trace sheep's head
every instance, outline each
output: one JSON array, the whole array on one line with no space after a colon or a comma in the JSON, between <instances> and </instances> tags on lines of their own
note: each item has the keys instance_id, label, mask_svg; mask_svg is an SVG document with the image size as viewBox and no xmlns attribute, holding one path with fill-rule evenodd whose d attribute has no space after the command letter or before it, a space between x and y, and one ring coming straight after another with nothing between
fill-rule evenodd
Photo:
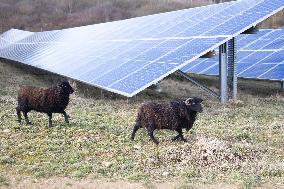
<instances>
[{"instance_id":1,"label":"sheep's head","mask_svg":"<svg viewBox=\"0 0 284 189\"><path fill-rule=\"evenodd\" d=\"M193 97L195 98L189 98L185 100L185 103L188 109L192 111L198 112L202 112L203 110L202 104L201 104L203 100L204 99L202 99L198 97Z\"/></svg>"},{"instance_id":2,"label":"sheep's head","mask_svg":"<svg viewBox=\"0 0 284 189\"><path fill-rule=\"evenodd\" d=\"M64 81L59 84L57 86L61 88L65 94L71 94L75 91L74 90L71 86L68 81Z\"/></svg>"}]
</instances>

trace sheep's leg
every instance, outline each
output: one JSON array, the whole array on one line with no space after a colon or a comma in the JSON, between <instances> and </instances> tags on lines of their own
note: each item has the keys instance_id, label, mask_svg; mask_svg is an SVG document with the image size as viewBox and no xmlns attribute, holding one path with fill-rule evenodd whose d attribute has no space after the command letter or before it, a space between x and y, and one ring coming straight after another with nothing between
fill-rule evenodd
<instances>
[{"instance_id":1,"label":"sheep's leg","mask_svg":"<svg viewBox=\"0 0 284 189\"><path fill-rule=\"evenodd\" d=\"M180 138L182 141L186 142L188 141L184 138L183 134L182 129L181 127L178 132L179 132Z\"/></svg>"},{"instance_id":2,"label":"sheep's leg","mask_svg":"<svg viewBox=\"0 0 284 189\"><path fill-rule=\"evenodd\" d=\"M64 115L65 121L68 125L69 123L68 117L69 119L69 117L65 111L63 111L62 114Z\"/></svg>"},{"instance_id":3,"label":"sheep's leg","mask_svg":"<svg viewBox=\"0 0 284 189\"><path fill-rule=\"evenodd\" d=\"M181 138L182 141L187 142L187 141L184 137L183 135L182 128L179 128L175 130L178 132L178 135L171 140L174 141L178 139L179 138Z\"/></svg>"},{"instance_id":4,"label":"sheep's leg","mask_svg":"<svg viewBox=\"0 0 284 189\"><path fill-rule=\"evenodd\" d=\"M49 120L49 127L52 127L52 113L47 113L47 114L49 118L48 122Z\"/></svg>"},{"instance_id":5,"label":"sheep's leg","mask_svg":"<svg viewBox=\"0 0 284 189\"><path fill-rule=\"evenodd\" d=\"M156 139L155 138L153 134L153 133L155 129L155 125L153 123L149 126L151 127L147 127L148 134L151 139L155 144L159 144L159 141Z\"/></svg>"},{"instance_id":6,"label":"sheep's leg","mask_svg":"<svg viewBox=\"0 0 284 189\"><path fill-rule=\"evenodd\" d=\"M152 129L148 130L148 134L153 142L156 144L159 144L159 142L156 138L155 140L153 133L154 131L155 130Z\"/></svg>"},{"instance_id":7,"label":"sheep's leg","mask_svg":"<svg viewBox=\"0 0 284 189\"><path fill-rule=\"evenodd\" d=\"M172 139L172 141L174 141L178 139L179 137L180 139L180 135L178 134L177 136Z\"/></svg>"},{"instance_id":8,"label":"sheep's leg","mask_svg":"<svg viewBox=\"0 0 284 189\"><path fill-rule=\"evenodd\" d=\"M137 122L134 126L133 131L131 137L132 140L134 140L135 135L137 131L140 127L140 124L138 123Z\"/></svg>"},{"instance_id":9,"label":"sheep's leg","mask_svg":"<svg viewBox=\"0 0 284 189\"><path fill-rule=\"evenodd\" d=\"M16 110L18 119L18 122L19 126L22 126L22 122L21 119L22 121L21 116L21 112L17 106Z\"/></svg>"},{"instance_id":10,"label":"sheep's leg","mask_svg":"<svg viewBox=\"0 0 284 189\"><path fill-rule=\"evenodd\" d=\"M31 123L28 117L28 112L23 111L25 112L23 112L25 119L27 125L31 124Z\"/></svg>"}]
</instances>

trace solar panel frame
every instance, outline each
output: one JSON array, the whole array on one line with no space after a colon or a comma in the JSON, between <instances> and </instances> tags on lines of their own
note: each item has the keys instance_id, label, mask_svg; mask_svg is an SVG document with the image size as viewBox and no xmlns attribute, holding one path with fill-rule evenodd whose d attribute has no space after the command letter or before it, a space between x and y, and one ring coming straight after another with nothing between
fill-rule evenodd
<instances>
[{"instance_id":1,"label":"solar panel frame","mask_svg":"<svg viewBox=\"0 0 284 189\"><path fill-rule=\"evenodd\" d=\"M275 44L280 39L283 43L284 32L284 28L280 29L261 29L257 34L249 35L240 35L240 37L237 37L237 45L239 46L238 55L238 77L245 78L256 79L260 79L280 81L284 81L284 75L280 75L273 77L273 75L266 73L277 73L273 70L279 68L284 62L284 44L277 48ZM195 66L187 65L182 69L184 72L208 75L218 75L219 73L218 68L219 64L218 55L213 58L209 59L204 59L198 62L194 61ZM257 73L253 69L257 67L259 70L262 66L268 69L261 72L264 72L254 76L252 73ZM203 70L203 64L208 64L212 61L212 65ZM247 43L241 42L246 40L248 39ZM265 40L268 43L264 43ZM281 70L278 71L281 72Z\"/></svg>"},{"instance_id":2,"label":"solar panel frame","mask_svg":"<svg viewBox=\"0 0 284 189\"><path fill-rule=\"evenodd\" d=\"M69 58L62 57L61 53L56 52L56 50L65 52L74 53L72 47L79 43L98 43L97 46L104 44L109 45L116 42L120 44L120 46L112 49L106 53L104 47L97 51L97 57L79 54L78 56L87 62L91 62L100 59L102 64L109 62L105 60L107 59L115 61L119 60L122 64L114 63L116 66L111 70L120 69L122 65L128 65L130 61L138 62L142 60L137 59L139 55L135 56L130 59L117 59L118 56L122 56L123 52L120 53L120 47L134 41L138 43L133 48L137 48L144 41L161 40L155 47L159 53L158 45L172 40L187 40L190 42L186 42L172 51L170 51L165 54L161 53L160 57L145 63L141 68L141 66L131 73L123 77L108 85L102 85L94 79L91 80L92 84L110 91L115 92L130 97L134 95L160 80L166 76L172 73L206 53L216 48L230 39L234 37L280 10L284 7L283 2L278 0L270 1L272 7L277 5L272 2L279 3L279 8L274 10L262 17L255 19L248 25L244 26L233 34L231 29L227 35L218 35L214 33L207 33L210 31L227 22L226 20L210 30L205 32L201 30L197 31L196 36L178 36L182 31L171 36L160 34L166 31L154 32L153 36L149 35L151 32L161 28L167 29L166 25L173 29L179 23L175 23L175 18L181 17L187 14L187 10L176 11L164 14L158 14L150 16L131 19L127 20L69 29L37 33L26 38L22 39L15 44L10 45L12 49L16 47L22 51L29 52L28 47L34 46L39 49L44 44L48 46L42 48L46 51L45 54L39 54L35 52L31 52L23 55L14 53L17 58L8 56L5 58L20 60L21 62L46 69L44 62L47 60L45 56L49 55L48 59L51 59L50 55L54 55L53 60L62 59L57 63L52 63L48 66L48 70L61 75L64 73L64 75L84 82L91 82L79 77L73 77L74 69L71 71L62 70L62 62L67 62ZM242 11L236 9L231 12L240 11L237 15L229 17L232 19L239 17L246 17L256 5L262 5L269 0L252 0L248 2L243 0L219 5L226 7L223 9L218 9L218 5L214 5L206 7L191 9L195 11L192 15L193 17L202 13L205 15L204 19L196 22L191 28L196 26L204 22L217 15L228 12L229 8L234 6L239 3L244 3ZM133 88L126 92L119 89L119 86L128 88L127 78L135 78L134 73L140 73L140 70L146 69L151 70L156 74L156 69L152 70L151 66L157 69L159 65L163 65L154 77L146 74L144 79L142 73L140 80L148 81L138 88ZM187 50L175 52L194 40L195 49L191 49L193 54L183 54ZM73 42L65 44L68 48L64 49L64 42L76 35L81 34ZM128 34L129 28L122 28L129 24L133 24L134 29ZM151 26L151 29L145 32L136 33L134 32ZM219 10L211 14L205 11L214 8ZM97 36L88 36L95 30L99 32ZM9 47L1 51L5 51L8 55L10 50ZM167 58L171 58L173 62L169 65ZM175 57L167 56L172 53L180 57ZM108 35L114 31L116 31L115 35ZM206 40L215 42L207 44ZM140 54L150 51L151 48ZM110 69L105 75L112 72ZM115 70L113 74L108 74L111 76L115 75ZM69 57L76 59L73 55ZM60 72L55 68L60 68ZM184 22L189 19L183 19ZM162 22L159 24L154 24L158 22ZM109 77L105 79L110 79L113 77ZM102 36L106 36L101 40ZM29 63L33 61L37 63ZM206 49L203 48L206 44ZM21 48L16 45L22 46ZM162 57L168 57L165 59ZM114 88L111 86L117 86ZM247 6L249 4L252 6Z\"/></svg>"}]
</instances>

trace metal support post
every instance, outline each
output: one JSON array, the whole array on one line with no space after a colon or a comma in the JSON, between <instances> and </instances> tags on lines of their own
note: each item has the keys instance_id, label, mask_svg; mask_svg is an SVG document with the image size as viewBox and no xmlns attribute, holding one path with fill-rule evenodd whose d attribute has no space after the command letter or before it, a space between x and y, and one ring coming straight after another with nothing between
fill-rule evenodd
<instances>
[{"instance_id":1,"label":"metal support post","mask_svg":"<svg viewBox=\"0 0 284 189\"><path fill-rule=\"evenodd\" d=\"M190 77L185 73L180 70L178 70L177 73L191 82L195 85L199 87L203 90L210 94L211 95L217 98L219 98L219 94L218 94L209 88L196 81Z\"/></svg>"},{"instance_id":2,"label":"metal support post","mask_svg":"<svg viewBox=\"0 0 284 189\"><path fill-rule=\"evenodd\" d=\"M284 90L284 80L282 81L281 82L281 90Z\"/></svg>"},{"instance_id":3,"label":"metal support post","mask_svg":"<svg viewBox=\"0 0 284 189\"><path fill-rule=\"evenodd\" d=\"M232 39L228 41L228 78L229 94L229 98L236 100L237 98L237 60L236 62L237 57L236 40L237 39L233 38Z\"/></svg>"},{"instance_id":4,"label":"metal support post","mask_svg":"<svg viewBox=\"0 0 284 189\"><path fill-rule=\"evenodd\" d=\"M219 70L220 88L220 99L221 103L226 103L228 100L227 82L227 44L225 43L219 47Z\"/></svg>"}]
</instances>

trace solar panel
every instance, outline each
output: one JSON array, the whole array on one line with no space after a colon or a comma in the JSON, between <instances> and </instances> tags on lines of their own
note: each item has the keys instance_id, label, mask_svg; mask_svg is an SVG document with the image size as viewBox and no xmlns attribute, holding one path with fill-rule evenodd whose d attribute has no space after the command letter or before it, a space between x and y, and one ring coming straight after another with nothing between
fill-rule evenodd
<instances>
[{"instance_id":1,"label":"solar panel","mask_svg":"<svg viewBox=\"0 0 284 189\"><path fill-rule=\"evenodd\" d=\"M281 81L284 80L283 68L284 62L284 28L280 29L264 29L260 30L257 34L249 35L241 35L237 37L238 55L237 54L238 64L237 72L239 77L246 78L262 79L271 80L277 80ZM198 59L189 64L182 68L183 71L189 73L193 73L209 75L219 75L219 63L218 56L215 57L208 59Z\"/></svg>"},{"instance_id":2,"label":"solar panel","mask_svg":"<svg viewBox=\"0 0 284 189\"><path fill-rule=\"evenodd\" d=\"M193 61L207 52L214 49L247 29L283 9L284 3L282 0L241 0L225 3L177 11L112 22L60 30L34 33L23 38L13 40L9 37L2 35L0 38L12 44L0 47L0 57L10 59L43 69L100 87L107 90L131 97L149 86ZM8 34L13 31L7 31Z\"/></svg>"}]
</instances>

